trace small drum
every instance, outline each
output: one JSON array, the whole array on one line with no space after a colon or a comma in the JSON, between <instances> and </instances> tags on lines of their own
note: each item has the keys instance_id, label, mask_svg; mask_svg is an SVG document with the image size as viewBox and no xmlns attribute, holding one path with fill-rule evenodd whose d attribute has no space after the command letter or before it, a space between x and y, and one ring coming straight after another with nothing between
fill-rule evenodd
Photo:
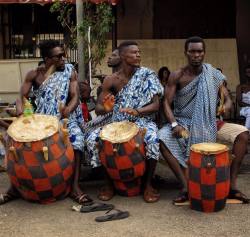
<instances>
[{"instance_id":1,"label":"small drum","mask_svg":"<svg viewBox=\"0 0 250 237\"><path fill-rule=\"evenodd\" d=\"M145 156L144 137L145 131L138 128L136 124L126 121L121 122L115 122L107 125L102 128L100 135L100 140L98 145L99 149L99 154L101 162L106 169L111 179L113 180L117 193L124 196L134 196L140 194L141 178L144 174L145 170Z\"/></svg>"},{"instance_id":2,"label":"small drum","mask_svg":"<svg viewBox=\"0 0 250 237\"><path fill-rule=\"evenodd\" d=\"M42 203L49 203L64 198L70 193L74 169L74 152L68 138L68 132L66 128L67 120L59 133L59 122L57 117L47 115L35 114L27 117L20 117L11 124L7 132L9 136L7 158L7 172L9 176L11 184L15 187L23 198L30 201Z\"/></svg>"},{"instance_id":3,"label":"small drum","mask_svg":"<svg viewBox=\"0 0 250 237\"><path fill-rule=\"evenodd\" d=\"M189 176L188 185L190 204L191 209L204 212L214 212L222 210L225 206L227 197L229 193L230 183L230 164L227 146L221 144L215 143L201 143L192 145L191 148L189 163Z\"/></svg>"}]
</instances>

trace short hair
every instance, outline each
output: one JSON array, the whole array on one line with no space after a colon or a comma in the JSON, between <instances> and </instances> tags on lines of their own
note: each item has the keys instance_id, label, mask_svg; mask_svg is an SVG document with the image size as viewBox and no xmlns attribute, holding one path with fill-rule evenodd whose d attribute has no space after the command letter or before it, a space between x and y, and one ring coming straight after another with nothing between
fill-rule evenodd
<instances>
[{"instance_id":1,"label":"short hair","mask_svg":"<svg viewBox=\"0 0 250 237\"><path fill-rule=\"evenodd\" d=\"M51 50L55 48L56 47L62 47L62 43L61 45L60 42L56 40L47 40L43 42L39 45L41 55L44 60L46 57L50 57L51 55Z\"/></svg>"},{"instance_id":2,"label":"short hair","mask_svg":"<svg viewBox=\"0 0 250 237\"><path fill-rule=\"evenodd\" d=\"M139 46L138 45L138 43L134 41L122 41L124 42L120 43L119 47L118 45L119 54L127 47L133 45Z\"/></svg>"},{"instance_id":3,"label":"short hair","mask_svg":"<svg viewBox=\"0 0 250 237\"><path fill-rule=\"evenodd\" d=\"M194 37L189 37L191 38L186 39L185 44L185 50L186 52L190 43L201 43L203 44L203 48L205 52L205 43L203 39L201 37L197 36L192 36Z\"/></svg>"},{"instance_id":4,"label":"short hair","mask_svg":"<svg viewBox=\"0 0 250 237\"><path fill-rule=\"evenodd\" d=\"M158 72L158 76L160 80L163 78L163 72L166 71L170 74L170 69L169 71L168 67L164 66L160 68Z\"/></svg>"}]
</instances>

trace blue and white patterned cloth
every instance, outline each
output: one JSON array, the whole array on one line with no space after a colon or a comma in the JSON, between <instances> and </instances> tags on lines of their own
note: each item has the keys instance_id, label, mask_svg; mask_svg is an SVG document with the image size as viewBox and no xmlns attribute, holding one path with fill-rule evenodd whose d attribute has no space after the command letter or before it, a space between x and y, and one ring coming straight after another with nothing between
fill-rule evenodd
<instances>
[{"instance_id":1,"label":"blue and white patterned cloth","mask_svg":"<svg viewBox=\"0 0 250 237\"><path fill-rule=\"evenodd\" d=\"M157 133L158 129L156 125L152 120L151 116L138 117L134 116L124 113L119 112L119 108L132 108L137 109L147 105L151 103L154 96L156 95L163 96L163 88L160 83L158 78L155 73L151 70L144 67L139 67L136 71L126 86L124 86L120 92L116 95L115 100L115 104L113 109L113 113L112 120L114 122L127 120L135 123L141 128L146 128L147 130L144 139L146 146L146 154L148 159L152 159L159 160L159 141ZM98 141L101 128L98 128L89 135L86 139L87 147L90 157L90 162L93 167L97 167L101 165L99 159L96 143Z\"/></svg>"},{"instance_id":2,"label":"blue and white patterned cloth","mask_svg":"<svg viewBox=\"0 0 250 237\"><path fill-rule=\"evenodd\" d=\"M174 99L174 115L178 123L179 124L189 131L189 137L186 139L173 137L170 124L166 124L159 132L159 138L183 167L186 167L186 160L188 159L190 151L190 146L193 144L205 142L215 142L217 130L216 121L216 107L218 99L218 91L220 86L225 78L225 77L221 72L214 68L209 64L203 64L202 73L186 86L180 90L176 92L176 95Z\"/></svg>"},{"instance_id":3,"label":"blue and white patterned cloth","mask_svg":"<svg viewBox=\"0 0 250 237\"><path fill-rule=\"evenodd\" d=\"M67 101L69 94L69 89L71 76L74 69L73 64L65 64L65 71L57 71L52 74L38 89L39 90L34 90L34 94L36 98L35 102L37 107L35 112L38 113L57 116L61 120L61 115L59 109L60 104L65 105ZM83 118L81 109L79 104L76 109L70 114L68 124L68 128L71 142L74 149L83 151L84 145L84 136L82 127L83 123Z\"/></svg>"}]
</instances>

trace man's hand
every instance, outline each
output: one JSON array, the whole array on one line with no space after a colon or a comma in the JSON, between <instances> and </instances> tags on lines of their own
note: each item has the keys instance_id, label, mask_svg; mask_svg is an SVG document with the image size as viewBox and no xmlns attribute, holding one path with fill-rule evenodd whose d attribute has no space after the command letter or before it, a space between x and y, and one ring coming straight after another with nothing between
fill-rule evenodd
<instances>
[{"instance_id":1,"label":"man's hand","mask_svg":"<svg viewBox=\"0 0 250 237\"><path fill-rule=\"evenodd\" d=\"M62 118L69 118L70 113L70 109L66 106L61 106L60 109L59 108Z\"/></svg>"},{"instance_id":2,"label":"man's hand","mask_svg":"<svg viewBox=\"0 0 250 237\"><path fill-rule=\"evenodd\" d=\"M131 108L121 108L119 111L123 113L125 113L135 116L139 116L139 114L138 110Z\"/></svg>"},{"instance_id":3,"label":"man's hand","mask_svg":"<svg viewBox=\"0 0 250 237\"><path fill-rule=\"evenodd\" d=\"M181 137L186 138L188 137L188 133L186 129L180 125L177 125L177 126L173 128L172 133L173 136L177 138L183 138Z\"/></svg>"},{"instance_id":4,"label":"man's hand","mask_svg":"<svg viewBox=\"0 0 250 237\"><path fill-rule=\"evenodd\" d=\"M106 95L103 99L103 105L105 112L108 112L112 111L115 103L115 99L114 95L110 94Z\"/></svg>"}]
</instances>

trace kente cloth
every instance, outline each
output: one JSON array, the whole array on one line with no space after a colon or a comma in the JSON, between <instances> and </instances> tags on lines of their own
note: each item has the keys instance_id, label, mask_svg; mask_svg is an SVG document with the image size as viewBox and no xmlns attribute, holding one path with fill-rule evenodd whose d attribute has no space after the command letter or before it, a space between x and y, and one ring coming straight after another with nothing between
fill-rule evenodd
<instances>
[{"instance_id":1,"label":"kente cloth","mask_svg":"<svg viewBox=\"0 0 250 237\"><path fill-rule=\"evenodd\" d=\"M218 91L220 86L225 78L225 77L221 72L214 68L209 64L203 64L202 71L198 76L182 89L177 91L174 100L174 115L178 123L189 131L189 136L187 139L181 138L176 138L172 136L171 124L166 124L159 132L159 138L165 145L182 166L186 167L186 160L188 159L190 151L190 146L193 144L205 142L216 142L217 129L216 122L216 107L218 99Z\"/></svg>"},{"instance_id":2,"label":"kente cloth","mask_svg":"<svg viewBox=\"0 0 250 237\"><path fill-rule=\"evenodd\" d=\"M154 96L158 94L160 98L163 94L163 88L157 76L153 71L149 69L144 67L139 67L136 71L132 77L127 84L121 90L115 97L115 104L113 110L112 122L123 121L127 120L133 122L137 124L139 128L146 128L146 133L144 137L144 141L146 146L146 155L148 159L152 159L159 160L159 146L158 129L156 125L152 120L152 117L148 116L138 117L119 112L119 108L131 108L138 109L143 107L151 103ZM90 157L90 162L93 167L97 167L101 165L98 154L98 150L96 144L99 138L99 134L101 129L100 127L89 134L86 139L87 147Z\"/></svg>"},{"instance_id":3,"label":"kente cloth","mask_svg":"<svg viewBox=\"0 0 250 237\"><path fill-rule=\"evenodd\" d=\"M73 64L65 64L65 68L64 71L56 71L36 90L34 92L36 98L35 102L37 107L35 112L38 113L57 116L60 120L62 118L58 107L66 105L69 95L69 89L71 76L74 69ZM76 109L69 115L68 128L69 132L70 140L74 149L75 150L79 150L83 151L84 145L84 136L82 127L84 122L81 109L79 104Z\"/></svg>"}]
</instances>

